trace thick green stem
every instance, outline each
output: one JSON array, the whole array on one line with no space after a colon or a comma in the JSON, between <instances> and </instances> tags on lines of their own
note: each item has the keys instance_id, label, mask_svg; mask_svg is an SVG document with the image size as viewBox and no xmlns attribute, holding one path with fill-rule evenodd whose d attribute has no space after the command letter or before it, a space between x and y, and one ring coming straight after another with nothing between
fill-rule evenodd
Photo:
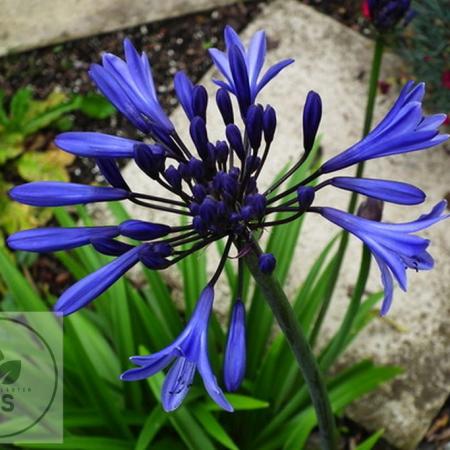
<instances>
[{"instance_id":1,"label":"thick green stem","mask_svg":"<svg viewBox=\"0 0 450 450\"><path fill-rule=\"evenodd\" d=\"M336 432L333 414L327 392L316 360L309 345L308 341L296 319L296 316L279 282L273 276L260 272L258 264L258 257L261 252L257 243L252 241L252 250L243 257L245 262L267 301L292 351L298 363L301 372L309 391L310 396L317 415L321 438L321 450L336 450Z\"/></svg>"},{"instance_id":2,"label":"thick green stem","mask_svg":"<svg viewBox=\"0 0 450 450\"><path fill-rule=\"evenodd\" d=\"M366 109L363 130L363 137L367 135L370 131L372 123L379 78L384 48L383 36L378 36L375 44L369 81L369 85ZM340 271L347 247L349 237L348 232L344 232L341 238L336 256L336 260L333 272L330 277L324 300L312 332L310 341L312 346L314 346L322 326L325 317L328 310ZM352 193L347 210L352 214L355 212L357 203L358 193ZM364 161L358 164L356 171L356 177L362 177L364 172Z\"/></svg>"}]
</instances>

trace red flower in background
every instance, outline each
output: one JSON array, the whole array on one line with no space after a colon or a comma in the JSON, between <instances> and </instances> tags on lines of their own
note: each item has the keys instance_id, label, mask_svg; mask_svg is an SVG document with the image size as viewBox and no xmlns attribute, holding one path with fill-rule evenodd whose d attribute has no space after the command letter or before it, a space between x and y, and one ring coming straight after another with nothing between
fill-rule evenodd
<instances>
[{"instance_id":1,"label":"red flower in background","mask_svg":"<svg viewBox=\"0 0 450 450\"><path fill-rule=\"evenodd\" d=\"M442 82L442 86L447 89L450 89L450 70L447 70L442 73L442 79L441 77Z\"/></svg>"},{"instance_id":2,"label":"red flower in background","mask_svg":"<svg viewBox=\"0 0 450 450\"><path fill-rule=\"evenodd\" d=\"M370 20L371 18L370 10L368 0L363 0L362 5L362 13L365 18Z\"/></svg>"}]
</instances>

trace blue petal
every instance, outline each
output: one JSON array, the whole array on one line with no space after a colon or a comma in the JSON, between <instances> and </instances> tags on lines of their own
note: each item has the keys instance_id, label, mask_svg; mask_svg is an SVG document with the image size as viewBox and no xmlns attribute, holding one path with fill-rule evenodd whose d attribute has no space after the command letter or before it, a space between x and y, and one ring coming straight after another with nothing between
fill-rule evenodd
<instances>
[{"instance_id":1,"label":"blue petal","mask_svg":"<svg viewBox=\"0 0 450 450\"><path fill-rule=\"evenodd\" d=\"M200 374L203 380L205 388L212 399L221 407L225 410L229 412L233 412L233 408L232 406L225 397L222 390L220 388L217 383L217 379L213 373L211 368L208 356L207 345L207 336L204 332L201 337L201 349L197 367Z\"/></svg>"},{"instance_id":2,"label":"blue petal","mask_svg":"<svg viewBox=\"0 0 450 450\"><path fill-rule=\"evenodd\" d=\"M245 116L248 108L252 102L252 94L250 90L249 77L245 59L238 47L234 45L229 50L229 54L230 68L236 95L242 116Z\"/></svg>"},{"instance_id":3,"label":"blue petal","mask_svg":"<svg viewBox=\"0 0 450 450\"><path fill-rule=\"evenodd\" d=\"M148 65L148 60L144 53L141 58L129 39L124 39L124 49L126 60L131 76L139 89L144 95L157 100L156 91L154 85L150 68ZM146 60L147 64L144 64Z\"/></svg>"},{"instance_id":4,"label":"blue petal","mask_svg":"<svg viewBox=\"0 0 450 450\"><path fill-rule=\"evenodd\" d=\"M418 188L410 184L386 180L362 178L342 177L337 177L330 180L330 184L339 188L355 192L374 198L398 204L412 205L422 203L426 196L424 192Z\"/></svg>"},{"instance_id":5,"label":"blue petal","mask_svg":"<svg viewBox=\"0 0 450 450\"><path fill-rule=\"evenodd\" d=\"M127 252L133 248L133 246L129 244L109 238L102 238L104 237L98 238L96 237L90 240L91 245L100 253L110 256L119 256Z\"/></svg>"},{"instance_id":6,"label":"blue petal","mask_svg":"<svg viewBox=\"0 0 450 450\"><path fill-rule=\"evenodd\" d=\"M118 81L113 77L101 66L97 64L92 64L89 73L91 78L105 97L137 128L144 133L148 133L151 129L150 124L143 118L141 113L132 102L123 90Z\"/></svg>"},{"instance_id":7,"label":"blue petal","mask_svg":"<svg viewBox=\"0 0 450 450\"><path fill-rule=\"evenodd\" d=\"M231 73L230 64L226 54L215 48L212 48L208 50L214 64L226 79L228 81L230 88L234 90L233 78Z\"/></svg>"},{"instance_id":8,"label":"blue petal","mask_svg":"<svg viewBox=\"0 0 450 450\"><path fill-rule=\"evenodd\" d=\"M385 316L388 312L391 306L393 297L393 280L392 275L387 266L379 257L375 256L375 259L380 269L383 287L384 287L384 297L380 313L381 316Z\"/></svg>"},{"instance_id":9,"label":"blue petal","mask_svg":"<svg viewBox=\"0 0 450 450\"><path fill-rule=\"evenodd\" d=\"M179 407L189 391L192 384L196 369L196 364L183 357L179 357L169 371L165 379L162 390L161 397L163 407L166 412L170 412L175 410Z\"/></svg>"},{"instance_id":10,"label":"blue petal","mask_svg":"<svg viewBox=\"0 0 450 450\"><path fill-rule=\"evenodd\" d=\"M239 49L243 56L245 56L245 48L239 36L235 30L229 25L226 25L224 32L224 38L227 49L228 51L233 45L235 46Z\"/></svg>"},{"instance_id":11,"label":"blue petal","mask_svg":"<svg viewBox=\"0 0 450 450\"><path fill-rule=\"evenodd\" d=\"M268 82L269 82L282 70L286 67L294 62L294 60L292 59L286 59L277 63L269 68L259 82L258 82L254 96L262 90Z\"/></svg>"},{"instance_id":12,"label":"blue petal","mask_svg":"<svg viewBox=\"0 0 450 450\"><path fill-rule=\"evenodd\" d=\"M448 219L450 216L450 214L446 214L442 215L445 210L447 206L447 202L443 200L435 205L429 213L421 215L417 220L405 223L387 224L389 223L373 223L373 227L380 228L386 231L393 231L405 233L410 233L419 231L427 228L440 221Z\"/></svg>"},{"instance_id":13,"label":"blue petal","mask_svg":"<svg viewBox=\"0 0 450 450\"><path fill-rule=\"evenodd\" d=\"M10 249L36 252L50 252L70 249L89 244L91 239L102 238L112 238L119 234L118 228L114 226L106 226L104 227L64 228L53 227L49 228L40 228L20 231L8 237L7 242Z\"/></svg>"},{"instance_id":14,"label":"blue petal","mask_svg":"<svg viewBox=\"0 0 450 450\"><path fill-rule=\"evenodd\" d=\"M228 391L236 391L240 386L245 375L246 361L246 340L245 317L245 308L241 300L238 299L234 304L232 314L229 332L226 347L224 361L224 379L225 385Z\"/></svg>"},{"instance_id":15,"label":"blue petal","mask_svg":"<svg viewBox=\"0 0 450 450\"><path fill-rule=\"evenodd\" d=\"M192 107L192 94L194 86L190 79L186 75L184 72L180 71L175 74L174 81L174 86L176 93L177 97L187 116L190 120L194 117L194 113Z\"/></svg>"},{"instance_id":16,"label":"blue petal","mask_svg":"<svg viewBox=\"0 0 450 450\"><path fill-rule=\"evenodd\" d=\"M175 357L173 354L165 352L158 352L158 356L154 358L146 364L139 364L142 367L130 369L125 372L120 376L121 380L126 381L135 381L144 379L152 376L162 370L170 364ZM132 359L134 363L138 364L137 362ZM142 359L146 357L140 357Z\"/></svg>"},{"instance_id":17,"label":"blue petal","mask_svg":"<svg viewBox=\"0 0 450 450\"><path fill-rule=\"evenodd\" d=\"M112 187L130 191L130 189L128 185L122 176L118 166L114 159L106 158L97 158L96 163L101 173L104 177L109 183Z\"/></svg>"},{"instance_id":18,"label":"blue petal","mask_svg":"<svg viewBox=\"0 0 450 450\"><path fill-rule=\"evenodd\" d=\"M129 270L133 266L139 261L138 255L143 246L139 246L134 248L98 270L90 274L72 286L64 292L55 305L54 309L57 314L66 316L80 309L85 306L101 294Z\"/></svg>"},{"instance_id":19,"label":"blue petal","mask_svg":"<svg viewBox=\"0 0 450 450\"><path fill-rule=\"evenodd\" d=\"M107 187L90 186L81 184L60 182L45 181L41 182L32 182L17 186L10 190L9 194L12 199L21 203L34 206L61 206L106 201L122 200L128 198L129 194L126 190Z\"/></svg>"},{"instance_id":20,"label":"blue petal","mask_svg":"<svg viewBox=\"0 0 450 450\"><path fill-rule=\"evenodd\" d=\"M61 149L79 156L99 158L129 158L133 157L133 149L136 144L140 144L139 141L124 138L95 132L66 132L58 135L55 139L56 145Z\"/></svg>"},{"instance_id":21,"label":"blue petal","mask_svg":"<svg viewBox=\"0 0 450 450\"><path fill-rule=\"evenodd\" d=\"M249 45L247 57L248 57L248 67L250 83L252 88L256 88L258 78L264 64L266 53L266 36L264 31L258 31L253 35Z\"/></svg>"}]
</instances>

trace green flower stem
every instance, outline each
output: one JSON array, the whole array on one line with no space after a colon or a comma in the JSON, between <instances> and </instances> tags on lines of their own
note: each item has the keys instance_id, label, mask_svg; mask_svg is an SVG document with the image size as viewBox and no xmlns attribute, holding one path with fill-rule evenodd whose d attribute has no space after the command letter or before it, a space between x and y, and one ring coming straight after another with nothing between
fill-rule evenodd
<instances>
[{"instance_id":1,"label":"green flower stem","mask_svg":"<svg viewBox=\"0 0 450 450\"><path fill-rule=\"evenodd\" d=\"M363 138L370 132L372 123L379 78L384 48L384 42L383 38L380 34L376 40L373 55L368 94L365 116L363 130ZM310 338L311 345L314 347L330 304L343 261L348 244L349 236L348 232L343 232L337 253L334 268L329 281L324 300ZM358 194L352 193L347 211L353 215L356 209ZM360 275L363 276L364 272L369 270L370 264L370 258L363 258L361 264L365 264L367 267L361 268ZM356 177L362 177L364 172L364 161L357 165ZM349 308L353 311L354 308L350 302ZM363 281L358 279L357 284Z\"/></svg>"},{"instance_id":2,"label":"green flower stem","mask_svg":"<svg viewBox=\"0 0 450 450\"><path fill-rule=\"evenodd\" d=\"M295 356L308 389L317 416L321 438L321 450L336 450L336 432L333 413L324 382L323 382L320 370L307 340L297 320L294 312L279 282L271 275L264 274L259 270L258 256L262 253L257 243L253 240L251 249L243 258L252 275L265 297Z\"/></svg>"}]
</instances>

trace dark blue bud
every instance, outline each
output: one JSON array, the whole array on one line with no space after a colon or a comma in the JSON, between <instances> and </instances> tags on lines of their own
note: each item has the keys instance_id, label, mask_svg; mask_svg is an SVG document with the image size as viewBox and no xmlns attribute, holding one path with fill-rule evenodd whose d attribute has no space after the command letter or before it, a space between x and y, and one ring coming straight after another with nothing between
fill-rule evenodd
<instances>
[{"instance_id":1,"label":"dark blue bud","mask_svg":"<svg viewBox=\"0 0 450 450\"><path fill-rule=\"evenodd\" d=\"M198 215L199 213L199 204L195 202L191 202L189 205L189 209L192 214L194 215Z\"/></svg>"},{"instance_id":2,"label":"dark blue bud","mask_svg":"<svg viewBox=\"0 0 450 450\"><path fill-rule=\"evenodd\" d=\"M249 205L245 205L247 206L243 206L240 210L240 214L243 220L246 221L250 220L254 216L255 212L253 209L253 207Z\"/></svg>"},{"instance_id":3,"label":"dark blue bud","mask_svg":"<svg viewBox=\"0 0 450 450\"><path fill-rule=\"evenodd\" d=\"M239 388L245 375L246 361L246 340L245 317L245 310L244 305L240 299L237 299L233 307L231 318L224 359L224 380L227 391L233 392Z\"/></svg>"},{"instance_id":4,"label":"dark blue bud","mask_svg":"<svg viewBox=\"0 0 450 450\"><path fill-rule=\"evenodd\" d=\"M218 202L217 211L218 216L224 217L228 218L230 211L229 207L223 201L219 201L221 202Z\"/></svg>"},{"instance_id":5,"label":"dark blue bud","mask_svg":"<svg viewBox=\"0 0 450 450\"><path fill-rule=\"evenodd\" d=\"M203 219L198 215L194 217L193 220L192 224L195 231L202 235L207 233L208 232L208 228L206 224L203 220Z\"/></svg>"},{"instance_id":6,"label":"dark blue bud","mask_svg":"<svg viewBox=\"0 0 450 450\"><path fill-rule=\"evenodd\" d=\"M99 238L97 239L92 239L91 243L97 252L110 256L119 256L127 252L133 248L133 246L110 238Z\"/></svg>"},{"instance_id":7,"label":"dark blue bud","mask_svg":"<svg viewBox=\"0 0 450 450\"><path fill-rule=\"evenodd\" d=\"M238 183L236 179L229 174L222 171L216 174L213 179L212 184L214 189L218 192L225 196L229 199L233 199L237 195L238 189Z\"/></svg>"},{"instance_id":8,"label":"dark blue bud","mask_svg":"<svg viewBox=\"0 0 450 450\"><path fill-rule=\"evenodd\" d=\"M310 207L314 200L315 196L315 191L313 187L307 186L300 186L297 190L297 197L300 207L302 210L306 210Z\"/></svg>"},{"instance_id":9,"label":"dark blue bud","mask_svg":"<svg viewBox=\"0 0 450 450\"><path fill-rule=\"evenodd\" d=\"M277 122L275 109L269 105L265 109L263 116L263 124L264 138L267 144L269 144L273 141L274 135L276 128Z\"/></svg>"},{"instance_id":10,"label":"dark blue bud","mask_svg":"<svg viewBox=\"0 0 450 450\"><path fill-rule=\"evenodd\" d=\"M121 235L134 239L141 240L150 240L163 237L170 233L171 227L167 225L161 224L152 223L144 221L138 220L127 220L119 225L119 230Z\"/></svg>"},{"instance_id":11,"label":"dark blue bud","mask_svg":"<svg viewBox=\"0 0 450 450\"><path fill-rule=\"evenodd\" d=\"M173 253L173 249L172 246L166 243L160 243L152 245L154 252L164 257L168 257L169 256Z\"/></svg>"},{"instance_id":12,"label":"dark blue bud","mask_svg":"<svg viewBox=\"0 0 450 450\"><path fill-rule=\"evenodd\" d=\"M206 89L202 86L199 85L194 87L192 94L192 108L195 116L200 116L206 123L206 114L208 99L208 95Z\"/></svg>"},{"instance_id":13,"label":"dark blue bud","mask_svg":"<svg viewBox=\"0 0 450 450\"><path fill-rule=\"evenodd\" d=\"M139 168L150 177L154 179L158 178L160 173L164 170L166 156L166 152L161 146L157 145L153 145L139 144L134 147L134 158Z\"/></svg>"},{"instance_id":14,"label":"dark blue bud","mask_svg":"<svg viewBox=\"0 0 450 450\"><path fill-rule=\"evenodd\" d=\"M239 159L243 160L245 157L245 152L243 143L241 133L238 127L234 124L229 124L226 128L226 136L229 142L231 147L236 153Z\"/></svg>"},{"instance_id":15,"label":"dark blue bud","mask_svg":"<svg viewBox=\"0 0 450 450\"><path fill-rule=\"evenodd\" d=\"M207 194L207 190L206 189L203 185L199 184L193 185L192 192L196 201L200 203L204 200Z\"/></svg>"},{"instance_id":16,"label":"dark blue bud","mask_svg":"<svg viewBox=\"0 0 450 450\"><path fill-rule=\"evenodd\" d=\"M227 160L229 153L229 148L227 143L223 141L217 141L216 146L216 158L219 163L225 163Z\"/></svg>"},{"instance_id":17,"label":"dark blue bud","mask_svg":"<svg viewBox=\"0 0 450 450\"><path fill-rule=\"evenodd\" d=\"M208 139L205 120L198 116L197 116L192 119L190 126L190 134L193 142L202 160L206 160L208 157Z\"/></svg>"},{"instance_id":18,"label":"dark blue bud","mask_svg":"<svg viewBox=\"0 0 450 450\"><path fill-rule=\"evenodd\" d=\"M169 266L169 261L164 257L155 251L152 246L147 246L140 250L139 255L139 259L144 265L150 269L154 270L163 269Z\"/></svg>"},{"instance_id":19,"label":"dark blue bud","mask_svg":"<svg viewBox=\"0 0 450 450\"><path fill-rule=\"evenodd\" d=\"M259 167L261 162L261 160L258 156L252 155L251 155L247 157L246 162L246 166L247 170L251 173L255 172Z\"/></svg>"},{"instance_id":20,"label":"dark blue bud","mask_svg":"<svg viewBox=\"0 0 450 450\"><path fill-rule=\"evenodd\" d=\"M182 178L186 181L187 181L192 177L191 172L189 167L188 164L181 162L178 166L178 170Z\"/></svg>"},{"instance_id":21,"label":"dark blue bud","mask_svg":"<svg viewBox=\"0 0 450 450\"><path fill-rule=\"evenodd\" d=\"M228 174L236 180L239 178L240 174L240 169L237 167L233 167L229 170Z\"/></svg>"},{"instance_id":22,"label":"dark blue bud","mask_svg":"<svg viewBox=\"0 0 450 450\"><path fill-rule=\"evenodd\" d=\"M314 91L309 91L304 108L303 113L303 135L304 149L306 153L310 152L313 146L316 136L321 119L322 113L322 105L320 96Z\"/></svg>"},{"instance_id":23,"label":"dark blue bud","mask_svg":"<svg viewBox=\"0 0 450 450\"><path fill-rule=\"evenodd\" d=\"M100 171L106 180L109 182L112 187L118 188L130 191L129 187L122 176L115 160L108 158L97 158L96 163Z\"/></svg>"},{"instance_id":24,"label":"dark blue bud","mask_svg":"<svg viewBox=\"0 0 450 450\"><path fill-rule=\"evenodd\" d=\"M247 183L246 193L248 194L252 194L257 193L258 189L257 188L257 182L255 178L254 177L250 177Z\"/></svg>"},{"instance_id":25,"label":"dark blue bud","mask_svg":"<svg viewBox=\"0 0 450 450\"><path fill-rule=\"evenodd\" d=\"M263 107L260 105L251 105L247 111L246 120L246 129L249 140L252 148L256 150L260 148L262 138L263 124Z\"/></svg>"},{"instance_id":26,"label":"dark blue bud","mask_svg":"<svg viewBox=\"0 0 450 450\"><path fill-rule=\"evenodd\" d=\"M188 163L188 166L191 176L200 183L202 181L205 175L205 171L204 164L199 160L195 158L191 158Z\"/></svg>"},{"instance_id":27,"label":"dark blue bud","mask_svg":"<svg viewBox=\"0 0 450 450\"><path fill-rule=\"evenodd\" d=\"M212 143L208 143L208 156L207 161L209 166L214 167L216 159L216 148Z\"/></svg>"},{"instance_id":28,"label":"dark blue bud","mask_svg":"<svg viewBox=\"0 0 450 450\"><path fill-rule=\"evenodd\" d=\"M251 195L248 195L245 200L245 204L248 205L252 206L253 209L255 213L256 217L261 218L264 216L266 208L267 202L267 200L265 196L261 194L255 194Z\"/></svg>"},{"instance_id":29,"label":"dark blue bud","mask_svg":"<svg viewBox=\"0 0 450 450\"><path fill-rule=\"evenodd\" d=\"M234 224L238 223L241 219L241 215L239 213L233 212L232 214L231 212L230 219L231 223L235 223Z\"/></svg>"},{"instance_id":30,"label":"dark blue bud","mask_svg":"<svg viewBox=\"0 0 450 450\"><path fill-rule=\"evenodd\" d=\"M232 105L231 101L230 96L227 90L221 87L216 94L216 102L224 122L226 126L227 125L234 122L234 118Z\"/></svg>"},{"instance_id":31,"label":"dark blue bud","mask_svg":"<svg viewBox=\"0 0 450 450\"><path fill-rule=\"evenodd\" d=\"M202 219L205 223L205 224L209 225L213 223L217 216L217 210L218 206L217 201L214 200L210 198L206 198L201 204L200 207L199 214Z\"/></svg>"},{"instance_id":32,"label":"dark blue bud","mask_svg":"<svg viewBox=\"0 0 450 450\"><path fill-rule=\"evenodd\" d=\"M182 178L180 172L172 165L171 165L164 171L164 176L168 183L177 191L181 191L182 183Z\"/></svg>"},{"instance_id":33,"label":"dark blue bud","mask_svg":"<svg viewBox=\"0 0 450 450\"><path fill-rule=\"evenodd\" d=\"M274 256L270 253L263 253L259 258L258 265L261 272L265 274L270 274L274 271L276 264L276 260Z\"/></svg>"}]
</instances>

